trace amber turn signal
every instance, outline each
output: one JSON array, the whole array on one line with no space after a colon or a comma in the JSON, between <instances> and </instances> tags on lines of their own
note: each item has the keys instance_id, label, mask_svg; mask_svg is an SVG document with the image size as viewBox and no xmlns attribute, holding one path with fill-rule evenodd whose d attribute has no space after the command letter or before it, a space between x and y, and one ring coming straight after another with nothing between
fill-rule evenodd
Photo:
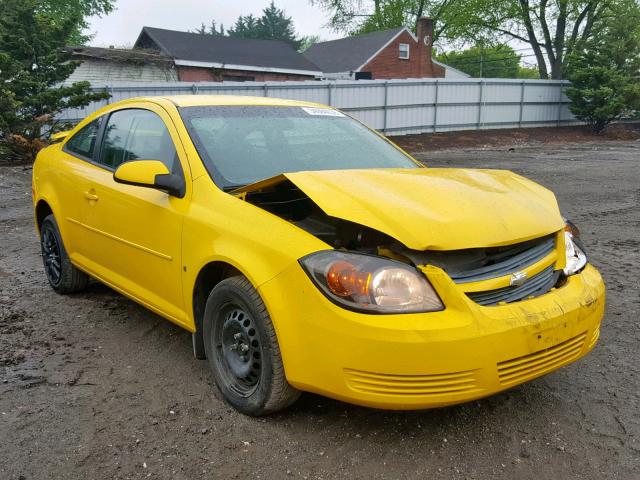
<instances>
[{"instance_id":1,"label":"amber turn signal","mask_svg":"<svg viewBox=\"0 0 640 480\"><path fill-rule=\"evenodd\" d=\"M572 222L569 220L565 219L565 226L564 230L570 233L574 237L579 238L580 236L580 231L578 227Z\"/></svg>"},{"instance_id":2,"label":"amber turn signal","mask_svg":"<svg viewBox=\"0 0 640 480\"><path fill-rule=\"evenodd\" d=\"M357 296L363 295L366 296L369 294L369 286L371 278L371 273L360 271L351 263L344 261L336 261L329 266L326 276L327 287L335 294L342 297Z\"/></svg>"}]
</instances>

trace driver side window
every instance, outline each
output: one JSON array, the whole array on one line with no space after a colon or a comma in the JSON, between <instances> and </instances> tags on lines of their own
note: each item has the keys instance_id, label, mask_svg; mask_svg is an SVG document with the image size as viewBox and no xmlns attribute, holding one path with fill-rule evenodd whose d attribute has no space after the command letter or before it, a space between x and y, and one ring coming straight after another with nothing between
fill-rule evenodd
<instances>
[{"instance_id":1,"label":"driver side window","mask_svg":"<svg viewBox=\"0 0 640 480\"><path fill-rule=\"evenodd\" d=\"M174 172L180 168L174 143L162 119L156 114L148 110L136 109L118 110L110 115L106 126L99 159L99 163L110 169L115 169L124 162L134 160L158 160L165 164L170 172Z\"/></svg>"}]
</instances>

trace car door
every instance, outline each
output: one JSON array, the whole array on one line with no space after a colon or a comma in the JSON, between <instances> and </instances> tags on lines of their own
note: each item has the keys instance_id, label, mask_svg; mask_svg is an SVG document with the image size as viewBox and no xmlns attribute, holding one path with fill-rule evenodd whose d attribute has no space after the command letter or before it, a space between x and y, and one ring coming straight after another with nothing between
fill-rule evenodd
<instances>
[{"instance_id":1,"label":"car door","mask_svg":"<svg viewBox=\"0 0 640 480\"><path fill-rule=\"evenodd\" d=\"M85 230L82 226L82 216L88 190L86 175L94 156L101 124L102 116L84 126L65 142L59 154L56 167L47 173L55 187L55 193L58 198L57 205L58 211L54 212L58 226L64 239L65 249L74 263L82 263L82 259L86 254Z\"/></svg>"},{"instance_id":2,"label":"car door","mask_svg":"<svg viewBox=\"0 0 640 480\"><path fill-rule=\"evenodd\" d=\"M99 278L177 323L186 321L182 294L181 275L181 241L183 218L189 203L191 186L187 160L176 130L168 114L160 106L144 103L111 112L106 120L96 166L88 177L88 191L92 198L87 198L84 219L88 232L90 270ZM187 193L182 199L156 189L115 183L112 174L121 163L136 160L161 160L171 172L181 175L186 179Z\"/></svg>"}]
</instances>

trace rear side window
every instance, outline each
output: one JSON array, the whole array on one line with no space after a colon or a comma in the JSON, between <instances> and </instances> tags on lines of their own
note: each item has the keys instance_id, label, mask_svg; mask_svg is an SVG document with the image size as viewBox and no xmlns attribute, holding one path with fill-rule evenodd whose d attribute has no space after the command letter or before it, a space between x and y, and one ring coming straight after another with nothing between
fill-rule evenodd
<instances>
[{"instance_id":1,"label":"rear side window","mask_svg":"<svg viewBox=\"0 0 640 480\"><path fill-rule=\"evenodd\" d=\"M97 119L85 126L69 139L65 146L65 151L91 159L93 156L95 146L97 138L101 119Z\"/></svg>"},{"instance_id":2,"label":"rear side window","mask_svg":"<svg viewBox=\"0 0 640 480\"><path fill-rule=\"evenodd\" d=\"M110 116L105 131L99 163L109 168L115 169L122 163L133 160L158 160L164 163L171 173L177 168L176 149L170 135L162 119L156 114L150 111L138 109L128 109L114 112Z\"/></svg>"}]
</instances>

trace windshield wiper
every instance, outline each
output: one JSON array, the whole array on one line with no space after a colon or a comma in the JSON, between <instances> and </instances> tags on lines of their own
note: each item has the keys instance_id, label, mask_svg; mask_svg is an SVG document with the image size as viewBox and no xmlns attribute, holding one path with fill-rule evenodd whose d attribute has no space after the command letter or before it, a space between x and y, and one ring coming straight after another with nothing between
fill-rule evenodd
<instances>
[{"instance_id":1,"label":"windshield wiper","mask_svg":"<svg viewBox=\"0 0 640 480\"><path fill-rule=\"evenodd\" d=\"M245 186L247 186L243 184L240 184L236 185L227 185L221 188L225 192L229 192Z\"/></svg>"}]
</instances>

